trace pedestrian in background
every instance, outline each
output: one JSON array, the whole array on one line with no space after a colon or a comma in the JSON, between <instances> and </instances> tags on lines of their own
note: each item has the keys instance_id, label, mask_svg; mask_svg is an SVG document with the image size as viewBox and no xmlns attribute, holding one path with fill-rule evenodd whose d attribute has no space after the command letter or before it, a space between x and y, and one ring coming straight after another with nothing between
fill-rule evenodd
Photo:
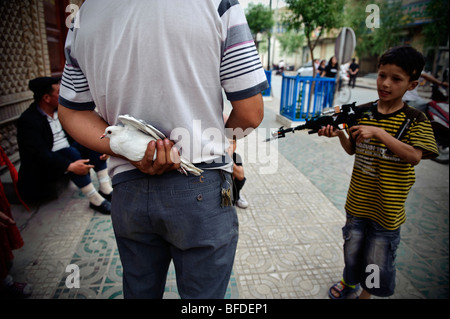
<instances>
[{"instance_id":1,"label":"pedestrian in background","mask_svg":"<svg viewBox=\"0 0 450 319\"><path fill-rule=\"evenodd\" d=\"M356 62L356 60L357 59L353 58L348 70L349 78L349 86L352 86L350 87L355 88L356 80L357 77L359 72L359 66Z\"/></svg>"},{"instance_id":2,"label":"pedestrian in background","mask_svg":"<svg viewBox=\"0 0 450 319\"><path fill-rule=\"evenodd\" d=\"M322 72L321 76L327 77L330 78L336 78L338 70L338 65L337 60L335 56L334 56L330 58L330 59Z\"/></svg>"},{"instance_id":3,"label":"pedestrian in background","mask_svg":"<svg viewBox=\"0 0 450 319\"><path fill-rule=\"evenodd\" d=\"M325 70L326 64L326 60L321 60L317 68L317 75L315 76L322 76L323 71Z\"/></svg>"},{"instance_id":4,"label":"pedestrian in background","mask_svg":"<svg viewBox=\"0 0 450 319\"><path fill-rule=\"evenodd\" d=\"M329 60L327 64L321 74L322 77L333 78L337 80L335 81L338 81L337 76L338 70L339 68L337 60L335 56L332 56ZM335 84L332 85L332 83L328 83L325 87L326 91L326 97L324 100L323 108L332 107L333 105L335 89ZM341 83L339 82L338 86Z\"/></svg>"}]
</instances>

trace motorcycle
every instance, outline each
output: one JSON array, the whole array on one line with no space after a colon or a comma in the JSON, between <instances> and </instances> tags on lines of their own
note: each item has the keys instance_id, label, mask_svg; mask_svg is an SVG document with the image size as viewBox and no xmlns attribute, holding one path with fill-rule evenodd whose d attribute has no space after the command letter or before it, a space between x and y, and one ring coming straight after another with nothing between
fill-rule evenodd
<instances>
[{"instance_id":1,"label":"motorcycle","mask_svg":"<svg viewBox=\"0 0 450 319\"><path fill-rule=\"evenodd\" d=\"M440 154L434 161L445 164L449 164L449 108L448 91L445 90L437 85L433 84L432 89L431 101L426 106L424 112L430 121L432 126L438 148Z\"/></svg>"},{"instance_id":2,"label":"motorcycle","mask_svg":"<svg viewBox=\"0 0 450 319\"><path fill-rule=\"evenodd\" d=\"M293 71L295 69L294 65L289 65L286 67L285 68L284 63L280 63L281 65L282 66L276 64L272 64L272 68L277 72L274 74L278 75L282 75L284 72L285 71Z\"/></svg>"}]
</instances>

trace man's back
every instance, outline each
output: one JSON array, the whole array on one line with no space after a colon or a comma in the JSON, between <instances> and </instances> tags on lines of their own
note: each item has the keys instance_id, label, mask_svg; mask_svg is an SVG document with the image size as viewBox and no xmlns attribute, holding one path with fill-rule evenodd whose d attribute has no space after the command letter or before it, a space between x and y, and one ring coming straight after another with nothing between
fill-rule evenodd
<instances>
[{"instance_id":1,"label":"man's back","mask_svg":"<svg viewBox=\"0 0 450 319\"><path fill-rule=\"evenodd\" d=\"M69 32L66 48L67 66L62 82L61 95L77 108L86 107L91 110L94 104L101 116L110 124L116 124L118 115L128 113L155 126L177 143L185 156L195 163L205 162L224 155L224 142L222 112L222 86L230 99L242 99L256 94L266 79L242 10L236 6L237 1L140 1L86 1L80 9L79 28ZM110 166L113 174L133 168L128 162L114 157Z\"/></svg>"}]
</instances>

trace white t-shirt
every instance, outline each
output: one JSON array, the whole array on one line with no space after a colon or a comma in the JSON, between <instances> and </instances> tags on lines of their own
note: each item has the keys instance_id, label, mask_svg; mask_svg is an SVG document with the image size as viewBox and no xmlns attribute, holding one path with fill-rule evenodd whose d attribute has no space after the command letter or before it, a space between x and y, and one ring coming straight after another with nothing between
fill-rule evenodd
<instances>
[{"instance_id":1,"label":"white t-shirt","mask_svg":"<svg viewBox=\"0 0 450 319\"><path fill-rule=\"evenodd\" d=\"M268 88L268 83L242 9L237 0L156 0L152 1L136 0L87 0L80 9L77 23L69 30L65 47L66 63L60 89L60 104L71 109L82 110L96 110L111 125L118 124L118 115L129 114L156 127L173 140L184 156L194 163L206 162L225 156L228 143L224 133L222 88L230 101L252 97ZM126 161L118 158L110 158L109 168L112 175L136 168Z\"/></svg>"},{"instance_id":2,"label":"white t-shirt","mask_svg":"<svg viewBox=\"0 0 450 319\"><path fill-rule=\"evenodd\" d=\"M50 126L51 130L53 134L53 143L52 152L56 152L62 149L71 147L65 133L59 120L57 111L54 112L53 117L49 115L39 108L39 111L44 115L45 115Z\"/></svg>"},{"instance_id":3,"label":"white t-shirt","mask_svg":"<svg viewBox=\"0 0 450 319\"><path fill-rule=\"evenodd\" d=\"M412 90L410 90L406 91L402 99L402 100L406 102L417 101L425 101L422 103L426 103L426 101L422 98L419 96L418 89L419 85L418 85ZM419 79L419 82L424 79L421 76ZM420 73L422 74L425 72L423 71Z\"/></svg>"}]
</instances>

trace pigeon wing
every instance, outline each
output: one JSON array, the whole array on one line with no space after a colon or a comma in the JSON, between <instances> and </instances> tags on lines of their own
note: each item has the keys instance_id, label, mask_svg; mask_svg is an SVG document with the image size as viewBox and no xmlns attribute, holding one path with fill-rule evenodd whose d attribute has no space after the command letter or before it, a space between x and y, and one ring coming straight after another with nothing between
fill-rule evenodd
<instances>
[{"instance_id":1,"label":"pigeon wing","mask_svg":"<svg viewBox=\"0 0 450 319\"><path fill-rule=\"evenodd\" d=\"M119 120L125 125L129 125L146 134L151 136L156 139L163 139L167 137L160 131L151 125L142 120L137 119L132 116L128 114L123 115L119 115ZM186 175L190 173L196 176L200 176L203 171L197 167L189 161L181 157L181 166L179 171ZM156 152L155 157L156 159Z\"/></svg>"},{"instance_id":2,"label":"pigeon wing","mask_svg":"<svg viewBox=\"0 0 450 319\"><path fill-rule=\"evenodd\" d=\"M137 119L132 116L128 114L124 114L126 115L119 115L119 119L123 124L132 126L146 134L150 135L157 140L158 139L162 139L166 138L165 134L160 131L151 125L142 120Z\"/></svg>"}]
</instances>

